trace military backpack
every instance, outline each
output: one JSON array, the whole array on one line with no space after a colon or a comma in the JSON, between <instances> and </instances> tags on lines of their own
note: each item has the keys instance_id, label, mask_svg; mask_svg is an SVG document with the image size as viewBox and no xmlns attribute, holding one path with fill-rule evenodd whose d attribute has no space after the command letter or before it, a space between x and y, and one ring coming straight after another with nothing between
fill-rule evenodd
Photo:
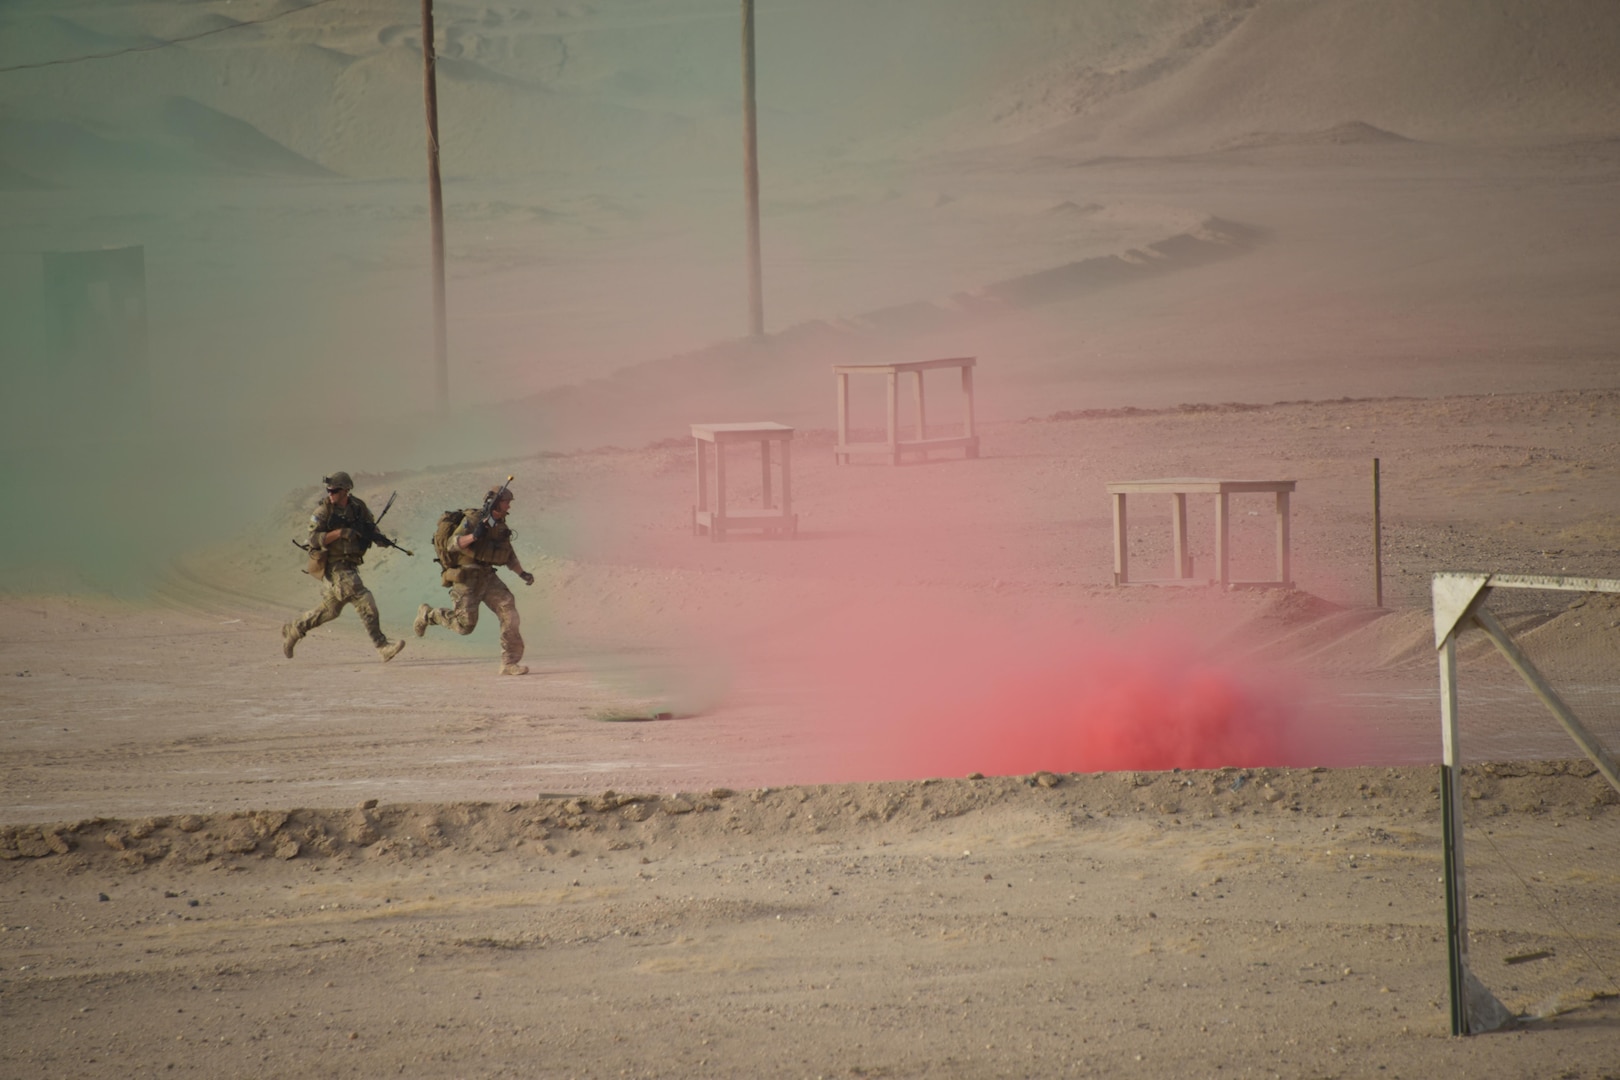
<instances>
[{"instance_id":1,"label":"military backpack","mask_svg":"<svg viewBox=\"0 0 1620 1080\"><path fill-rule=\"evenodd\" d=\"M445 572L454 571L459 567L463 558L463 553L454 542L455 533L465 519L466 511L462 509L445 510L439 518L432 540L436 556L436 560Z\"/></svg>"}]
</instances>

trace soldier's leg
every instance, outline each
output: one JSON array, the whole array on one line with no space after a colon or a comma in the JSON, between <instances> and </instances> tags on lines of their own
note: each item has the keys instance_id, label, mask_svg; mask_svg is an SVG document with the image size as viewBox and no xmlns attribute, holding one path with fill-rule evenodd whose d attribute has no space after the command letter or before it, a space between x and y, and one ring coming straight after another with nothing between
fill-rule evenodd
<instances>
[{"instance_id":1,"label":"soldier's leg","mask_svg":"<svg viewBox=\"0 0 1620 1080\"><path fill-rule=\"evenodd\" d=\"M418 617L425 625L435 625L447 627L462 635L470 634L477 626L481 591L477 586L459 583L451 587L451 608L428 608L425 613L419 610Z\"/></svg>"},{"instance_id":2,"label":"soldier's leg","mask_svg":"<svg viewBox=\"0 0 1620 1080\"><path fill-rule=\"evenodd\" d=\"M334 570L323 579L320 603L314 608L304 613L295 622L284 625L282 632L283 638L284 655L291 659L296 645L310 630L334 619L339 615L346 601L342 597L342 588Z\"/></svg>"},{"instance_id":3,"label":"soldier's leg","mask_svg":"<svg viewBox=\"0 0 1620 1080\"><path fill-rule=\"evenodd\" d=\"M499 619L502 654L502 673L511 674L527 673L521 662L525 649L520 630L520 618L512 592L503 582L492 576L484 596L484 601Z\"/></svg>"},{"instance_id":4,"label":"soldier's leg","mask_svg":"<svg viewBox=\"0 0 1620 1080\"><path fill-rule=\"evenodd\" d=\"M353 605L374 645L380 649L385 647L390 643L380 626L380 613L372 593L363 583L357 570L350 569L347 573L348 578L346 599Z\"/></svg>"},{"instance_id":5,"label":"soldier's leg","mask_svg":"<svg viewBox=\"0 0 1620 1080\"><path fill-rule=\"evenodd\" d=\"M345 603L341 595L341 589L334 574L323 580L321 596L319 604L302 615L293 623L301 637L311 630L338 617Z\"/></svg>"}]
</instances>

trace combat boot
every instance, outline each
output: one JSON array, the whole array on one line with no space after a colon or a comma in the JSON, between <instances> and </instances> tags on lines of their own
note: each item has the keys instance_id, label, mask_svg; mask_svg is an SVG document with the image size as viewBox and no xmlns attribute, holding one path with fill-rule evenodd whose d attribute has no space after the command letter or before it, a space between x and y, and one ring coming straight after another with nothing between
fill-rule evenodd
<instances>
[{"instance_id":1,"label":"combat boot","mask_svg":"<svg viewBox=\"0 0 1620 1080\"><path fill-rule=\"evenodd\" d=\"M500 669L500 675L515 675L513 676L525 675L529 672L529 668L525 665L514 663L503 663Z\"/></svg>"},{"instance_id":2,"label":"combat boot","mask_svg":"<svg viewBox=\"0 0 1620 1080\"><path fill-rule=\"evenodd\" d=\"M429 624L429 614L432 609L430 604L424 603L420 605L413 624L414 634L419 638L424 637L426 628Z\"/></svg>"},{"instance_id":3,"label":"combat boot","mask_svg":"<svg viewBox=\"0 0 1620 1080\"><path fill-rule=\"evenodd\" d=\"M284 656L289 659L293 658L295 646L303 635L293 623L284 624L282 629L283 647Z\"/></svg>"},{"instance_id":4,"label":"combat boot","mask_svg":"<svg viewBox=\"0 0 1620 1080\"><path fill-rule=\"evenodd\" d=\"M399 640L379 647L377 648L382 661L386 663L398 655L404 648L406 644L403 638Z\"/></svg>"}]
</instances>

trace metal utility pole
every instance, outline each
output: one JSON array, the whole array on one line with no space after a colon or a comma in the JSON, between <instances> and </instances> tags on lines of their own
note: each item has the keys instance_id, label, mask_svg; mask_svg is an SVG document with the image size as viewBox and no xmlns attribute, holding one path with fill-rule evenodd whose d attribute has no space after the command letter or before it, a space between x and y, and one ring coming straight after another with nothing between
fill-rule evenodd
<instances>
[{"instance_id":1,"label":"metal utility pole","mask_svg":"<svg viewBox=\"0 0 1620 1080\"><path fill-rule=\"evenodd\" d=\"M434 37L432 0L422 0L422 46L424 65L424 93L426 116L429 181L435 349L436 403L441 418L448 414L448 381L443 214L439 154Z\"/></svg>"},{"instance_id":2,"label":"metal utility pole","mask_svg":"<svg viewBox=\"0 0 1620 1080\"><path fill-rule=\"evenodd\" d=\"M743 91L744 125L745 187L747 209L747 226L749 282L749 332L751 337L760 339L764 334L760 240L759 186L758 175L755 94L754 0L742 0Z\"/></svg>"},{"instance_id":3,"label":"metal utility pole","mask_svg":"<svg viewBox=\"0 0 1620 1080\"><path fill-rule=\"evenodd\" d=\"M1373 572L1375 588L1375 607L1383 609L1383 580L1381 538L1381 503L1380 464L1379 459L1375 457L1372 462L1372 470Z\"/></svg>"}]
</instances>

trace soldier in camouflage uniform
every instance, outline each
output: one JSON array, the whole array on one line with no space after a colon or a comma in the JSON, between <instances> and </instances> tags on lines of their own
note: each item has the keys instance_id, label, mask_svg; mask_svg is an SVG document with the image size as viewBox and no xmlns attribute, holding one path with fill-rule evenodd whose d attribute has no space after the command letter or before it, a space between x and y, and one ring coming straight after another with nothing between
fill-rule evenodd
<instances>
[{"instance_id":1,"label":"soldier in camouflage uniform","mask_svg":"<svg viewBox=\"0 0 1620 1080\"><path fill-rule=\"evenodd\" d=\"M364 585L358 571L376 528L372 513L363 501L351 494L354 484L348 473L339 471L323 479L327 493L311 517L308 545L314 559L325 557L321 604L282 628L284 656L293 658L295 645L312 629L338 617L345 606L352 603L384 663L393 659L406 646L403 639L390 643L381 630L379 612L372 594Z\"/></svg>"},{"instance_id":2,"label":"soldier in camouflage uniform","mask_svg":"<svg viewBox=\"0 0 1620 1080\"><path fill-rule=\"evenodd\" d=\"M480 604L487 605L499 621L502 656L501 675L527 675L529 668L521 663L525 648L514 596L495 571L502 566L509 568L527 585L533 585L534 575L524 570L510 543L514 534L505 522L513 497L510 490L502 490L488 517L482 517L482 508L469 508L446 546L455 565L444 569L441 580L451 591L452 606L445 609L422 603L414 622L414 633L421 638L429 625L446 626L465 636L477 626Z\"/></svg>"}]
</instances>

